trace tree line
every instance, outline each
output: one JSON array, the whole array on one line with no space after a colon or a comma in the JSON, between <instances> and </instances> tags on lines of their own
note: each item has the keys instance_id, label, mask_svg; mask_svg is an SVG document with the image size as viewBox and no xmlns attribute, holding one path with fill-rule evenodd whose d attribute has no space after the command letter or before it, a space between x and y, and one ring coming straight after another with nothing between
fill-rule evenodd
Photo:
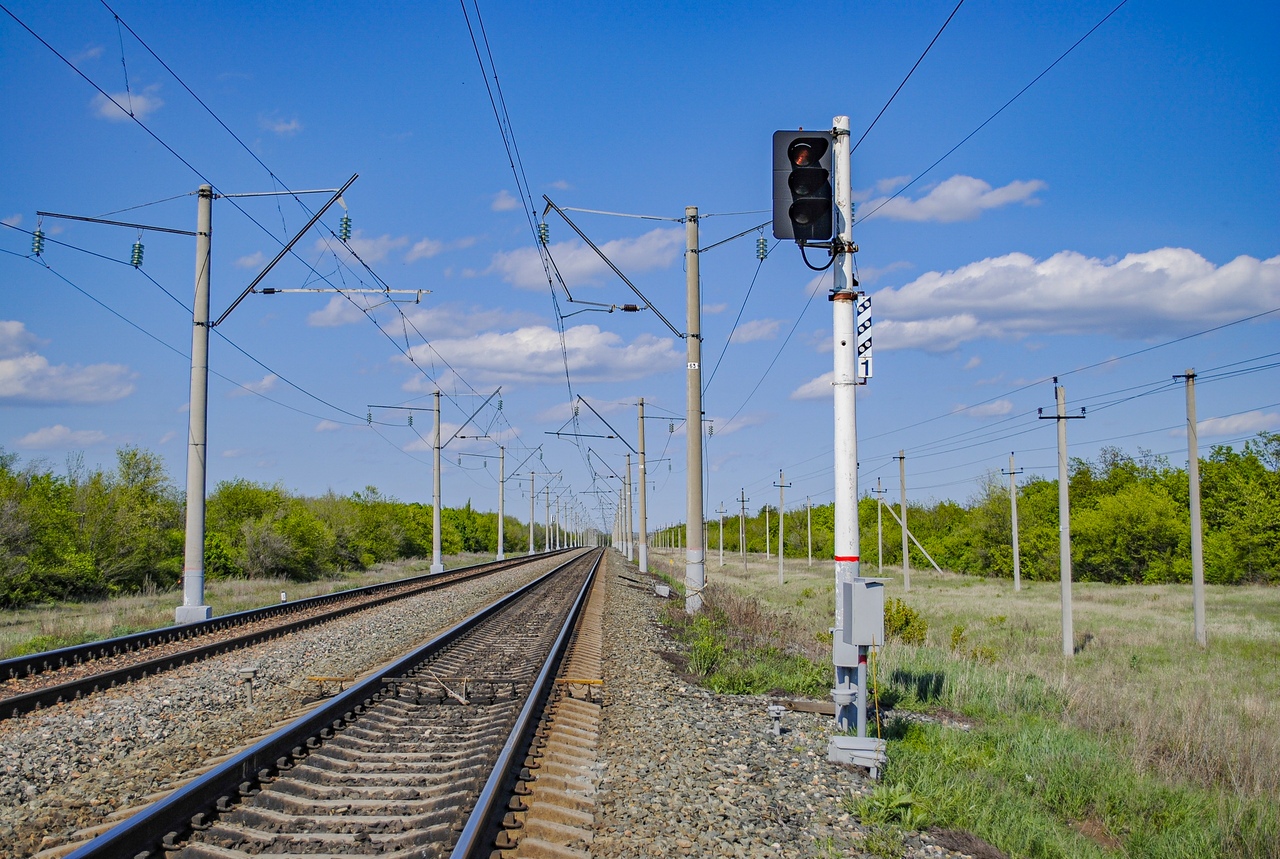
<instances>
[{"instance_id":1,"label":"tree line","mask_svg":"<svg viewBox=\"0 0 1280 859\"><path fill-rule=\"evenodd\" d=\"M1135 456L1109 446L1094 460L1073 458L1068 469L1073 576L1076 580L1121 583L1188 582L1191 576L1189 489L1187 469L1172 467L1166 458L1142 450ZM1240 450L1218 445L1200 464L1205 580L1213 584L1280 583L1280 432L1261 432ZM1011 507L1007 480L992 470L976 494L964 503L948 500L908 505L907 526L942 569L985 576L1012 577ZM1060 578L1058 482L1034 476L1017 486L1021 576L1035 581ZM876 498L866 496L859 501L860 556L864 573L873 575L878 561ZM770 551L777 553L778 508L766 505L746 520L746 551L760 553L766 550L765 519L768 510ZM811 507L813 557L828 560L834 552L834 504ZM805 508L785 511L784 546L786 557L805 558L809 548ZM902 565L901 528L887 511L883 512L883 565ZM739 515L726 514L723 535L725 553L739 553ZM719 520L711 519L706 530L709 557L719 549ZM929 565L917 547L910 545L910 561L918 569Z\"/></svg>"},{"instance_id":2,"label":"tree line","mask_svg":"<svg viewBox=\"0 0 1280 859\"><path fill-rule=\"evenodd\" d=\"M70 457L64 473L56 473L45 461L20 462L18 455L0 450L0 609L65 599L86 599L175 587L181 579L185 530L184 494L171 480L159 455L133 446L118 449L115 468L88 470L79 456ZM219 483L207 497L204 563L207 578L272 577L306 580L399 558L429 556L432 550L432 506L392 499L371 486L344 496L330 491L316 498L297 495L280 486L235 479ZM497 552L497 514L473 510L469 501L462 507L441 509L441 552ZM504 549L511 554L527 550L528 524L507 516L504 525ZM543 528L535 525L536 544L542 546Z\"/></svg>"}]
</instances>

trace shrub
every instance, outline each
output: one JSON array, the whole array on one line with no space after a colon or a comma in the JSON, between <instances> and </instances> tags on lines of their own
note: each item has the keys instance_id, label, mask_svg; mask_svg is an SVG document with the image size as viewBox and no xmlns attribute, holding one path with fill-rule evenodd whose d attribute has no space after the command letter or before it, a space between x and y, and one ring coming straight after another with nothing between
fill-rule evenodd
<instances>
[{"instance_id":1,"label":"shrub","mask_svg":"<svg viewBox=\"0 0 1280 859\"><path fill-rule=\"evenodd\" d=\"M924 618L916 611L897 598L891 598L886 601L885 610L885 630L886 638L899 640L906 644L923 645L926 639L928 627Z\"/></svg>"}]
</instances>

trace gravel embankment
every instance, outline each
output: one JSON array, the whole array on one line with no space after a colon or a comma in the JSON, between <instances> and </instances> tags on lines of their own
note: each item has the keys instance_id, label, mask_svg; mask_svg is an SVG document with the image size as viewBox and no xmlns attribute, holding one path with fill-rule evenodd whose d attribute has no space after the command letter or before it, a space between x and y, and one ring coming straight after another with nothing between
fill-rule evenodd
<instances>
[{"instance_id":1,"label":"gravel embankment","mask_svg":"<svg viewBox=\"0 0 1280 859\"><path fill-rule=\"evenodd\" d=\"M355 676L374 670L512 588L549 569L564 558L544 560L528 567L468 582L366 612L145 679L122 688L0 722L0 856L24 857L62 842L75 831L98 824L114 810L135 806L209 759L226 754L269 731L276 723L300 710L315 693L315 684L304 680L310 676ZM239 668L256 667L252 708L239 681Z\"/></svg>"},{"instance_id":2,"label":"gravel embankment","mask_svg":"<svg viewBox=\"0 0 1280 859\"><path fill-rule=\"evenodd\" d=\"M646 579L634 566L609 553L610 585L605 613L605 677L607 706L603 709L600 750L605 766L596 808L596 835L590 851L595 859L639 859L643 857L861 857L867 831L842 807L841 800L872 789L865 772L826 762L832 718L790 711L782 716L783 735L774 737L765 697L718 695L684 681L659 654L677 648L656 622L660 601L650 586L627 580ZM903 846L907 857L956 857L964 855L941 848L926 835L908 834Z\"/></svg>"}]
</instances>

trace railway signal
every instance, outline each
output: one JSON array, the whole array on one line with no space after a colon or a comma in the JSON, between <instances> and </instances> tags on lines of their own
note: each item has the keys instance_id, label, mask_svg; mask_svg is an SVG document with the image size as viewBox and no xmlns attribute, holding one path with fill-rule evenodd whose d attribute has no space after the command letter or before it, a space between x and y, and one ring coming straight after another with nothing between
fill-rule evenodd
<instances>
[{"instance_id":1,"label":"railway signal","mask_svg":"<svg viewBox=\"0 0 1280 859\"><path fill-rule=\"evenodd\" d=\"M794 239L798 242L831 240L833 233L833 198L832 178L833 133L825 131L812 132L781 130L773 134L773 235L780 239Z\"/></svg>"}]
</instances>

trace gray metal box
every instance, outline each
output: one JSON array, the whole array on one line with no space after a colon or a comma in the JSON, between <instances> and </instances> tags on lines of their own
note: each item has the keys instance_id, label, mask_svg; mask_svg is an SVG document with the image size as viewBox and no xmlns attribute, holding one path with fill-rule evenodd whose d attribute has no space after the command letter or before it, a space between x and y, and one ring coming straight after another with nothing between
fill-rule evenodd
<instances>
[{"instance_id":1,"label":"gray metal box","mask_svg":"<svg viewBox=\"0 0 1280 859\"><path fill-rule=\"evenodd\" d=\"M883 583L856 579L854 582L841 583L837 598L841 600L845 629L836 629L833 638L833 663L842 666L856 666L858 662L858 647L878 647L884 643L884 610L885 600Z\"/></svg>"}]
</instances>

